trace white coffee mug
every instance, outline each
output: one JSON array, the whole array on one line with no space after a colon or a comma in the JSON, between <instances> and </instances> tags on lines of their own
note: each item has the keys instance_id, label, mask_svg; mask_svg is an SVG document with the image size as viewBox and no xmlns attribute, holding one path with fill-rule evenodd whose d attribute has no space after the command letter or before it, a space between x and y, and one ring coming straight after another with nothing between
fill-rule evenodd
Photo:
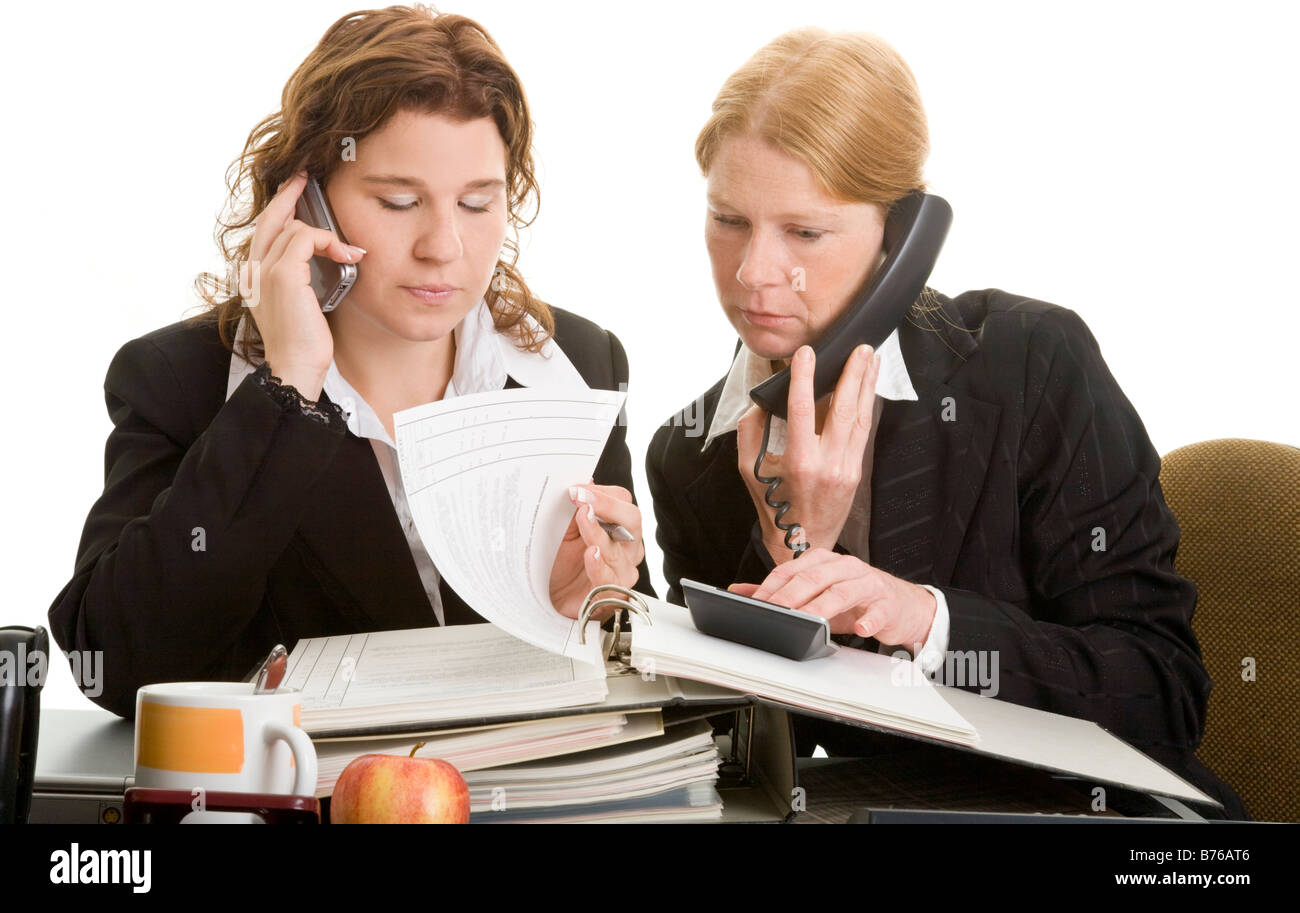
<instances>
[{"instance_id":1,"label":"white coffee mug","mask_svg":"<svg viewBox=\"0 0 1300 913\"><path fill-rule=\"evenodd\" d=\"M317 760L313 745L300 725L301 697L297 689L283 688L269 694L254 694L255 683L181 682L146 685L137 692L135 746L135 786L190 790L198 803L204 790L315 796L317 781Z\"/></svg>"}]
</instances>

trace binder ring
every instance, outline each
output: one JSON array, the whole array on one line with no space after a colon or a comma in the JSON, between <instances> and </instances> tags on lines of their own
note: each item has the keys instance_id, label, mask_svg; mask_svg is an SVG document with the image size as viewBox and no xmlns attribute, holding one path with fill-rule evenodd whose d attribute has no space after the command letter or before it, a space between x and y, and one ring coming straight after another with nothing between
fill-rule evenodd
<instances>
[{"instance_id":1,"label":"binder ring","mask_svg":"<svg viewBox=\"0 0 1300 913\"><path fill-rule=\"evenodd\" d=\"M607 606L614 606L617 610L614 615L615 624L614 633L606 659L612 661L622 629L624 611L637 614L648 624L652 623L649 607L639 593L624 587L612 584L597 585L588 593L578 619L580 644L585 644L585 628L593 613L598 610ZM610 596L596 599L598 594L606 591L614 591L621 594L623 598Z\"/></svg>"}]
</instances>

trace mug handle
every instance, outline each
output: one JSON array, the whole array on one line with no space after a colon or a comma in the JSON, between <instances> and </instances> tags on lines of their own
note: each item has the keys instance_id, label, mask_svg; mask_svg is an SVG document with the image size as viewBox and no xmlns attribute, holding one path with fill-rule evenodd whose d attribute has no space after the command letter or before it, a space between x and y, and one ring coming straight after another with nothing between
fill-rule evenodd
<instances>
[{"instance_id":1,"label":"mug handle","mask_svg":"<svg viewBox=\"0 0 1300 913\"><path fill-rule=\"evenodd\" d=\"M317 759L312 742L305 732L298 726L285 724L279 721L268 721L263 728L268 745L277 740L284 740L289 744L295 759L296 776L293 794L301 796L315 797L317 781Z\"/></svg>"}]
</instances>

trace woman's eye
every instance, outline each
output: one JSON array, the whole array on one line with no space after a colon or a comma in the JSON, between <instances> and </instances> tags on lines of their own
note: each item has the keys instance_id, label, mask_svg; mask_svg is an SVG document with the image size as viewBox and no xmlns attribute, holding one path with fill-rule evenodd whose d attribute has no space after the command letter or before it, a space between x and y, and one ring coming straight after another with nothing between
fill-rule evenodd
<instances>
[{"instance_id":1,"label":"woman's eye","mask_svg":"<svg viewBox=\"0 0 1300 913\"><path fill-rule=\"evenodd\" d=\"M395 201L380 197L379 202L383 208L396 211L407 211L413 209L417 204L419 200L401 200ZM461 201L459 205L470 212L479 213L486 213L490 208L486 205L475 205L475 202Z\"/></svg>"},{"instance_id":2,"label":"woman's eye","mask_svg":"<svg viewBox=\"0 0 1300 913\"><path fill-rule=\"evenodd\" d=\"M721 216L713 216L713 220L717 223L729 226L739 226L744 224L743 220Z\"/></svg>"},{"instance_id":3,"label":"woman's eye","mask_svg":"<svg viewBox=\"0 0 1300 913\"><path fill-rule=\"evenodd\" d=\"M816 241L825 233L821 231L802 229L795 229L794 233L800 240L809 241Z\"/></svg>"}]
</instances>

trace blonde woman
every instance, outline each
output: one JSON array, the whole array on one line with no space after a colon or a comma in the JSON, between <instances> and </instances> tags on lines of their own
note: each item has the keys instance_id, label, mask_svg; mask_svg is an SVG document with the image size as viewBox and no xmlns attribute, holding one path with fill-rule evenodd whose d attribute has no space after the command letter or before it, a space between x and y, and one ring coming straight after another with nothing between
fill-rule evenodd
<instances>
[{"instance_id":1,"label":"blonde woman","mask_svg":"<svg viewBox=\"0 0 1300 913\"><path fill-rule=\"evenodd\" d=\"M719 302L742 342L730 368L701 398L703 438L681 419L666 422L653 439L646 463L671 600L680 603L683 576L828 618L841 644L885 652L905 650L939 680L963 656L962 684L1006 700L1096 721L1224 800L1234 815L1242 814L1236 799L1192 754L1202 735L1210 684L1190 625L1197 589L1173 570L1179 532L1157 482L1161 461L1083 320L1072 310L992 288L949 298L928 287L876 353L862 345L848 360L832 395L813 402L814 344L880 264L885 222L897 201L923 188L929 129L913 75L896 51L874 36L804 29L784 34L759 51L725 82L694 148L708 187L705 236ZM792 373L784 451L765 453L763 472L783 479L777 492L810 548L796 559L754 473L765 417L747 396L753 386L787 365ZM801 721L801 750L818 741L834 753L853 753L856 731Z\"/></svg>"}]
</instances>

